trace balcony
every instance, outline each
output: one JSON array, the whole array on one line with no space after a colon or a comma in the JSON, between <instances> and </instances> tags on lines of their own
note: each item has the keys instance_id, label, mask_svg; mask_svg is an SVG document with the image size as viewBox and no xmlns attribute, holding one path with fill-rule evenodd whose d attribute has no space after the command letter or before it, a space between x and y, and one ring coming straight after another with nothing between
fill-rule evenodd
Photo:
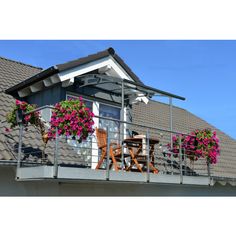
<instances>
[{"instance_id":1,"label":"balcony","mask_svg":"<svg viewBox=\"0 0 236 236\"><path fill-rule=\"evenodd\" d=\"M171 130L168 130L157 127L153 127L101 116L94 116L96 132L84 141L79 143L72 137L58 136L54 139L50 139L45 147L39 132L33 127L29 127L27 131L24 130L22 124L20 124L19 139L19 143L14 147L17 152L17 163L16 180L21 181L42 181L46 180L62 182L89 181L101 181L114 183L119 182L150 184L175 184L198 185L209 185L213 184L211 177L211 166L206 164L205 158L194 162L190 160L191 153L187 154L179 139L180 147L178 153L172 151L171 147L173 146L172 137L176 135L188 135ZM36 110L49 112L54 107L46 106Z\"/></svg>"}]
</instances>

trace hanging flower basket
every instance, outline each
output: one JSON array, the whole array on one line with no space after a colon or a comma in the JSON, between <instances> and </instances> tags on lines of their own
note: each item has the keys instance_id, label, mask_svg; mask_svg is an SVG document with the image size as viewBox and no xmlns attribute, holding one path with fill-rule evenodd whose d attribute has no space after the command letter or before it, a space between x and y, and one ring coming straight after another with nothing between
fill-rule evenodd
<instances>
[{"instance_id":1,"label":"hanging flower basket","mask_svg":"<svg viewBox=\"0 0 236 236\"><path fill-rule=\"evenodd\" d=\"M59 136L63 136L70 137L77 140L79 143L85 140L94 133L93 127L94 123L93 119L94 115L86 106L81 97L78 99L70 99L56 104L51 116L50 127L48 134L49 138L56 138L56 129Z\"/></svg>"},{"instance_id":2,"label":"hanging flower basket","mask_svg":"<svg viewBox=\"0 0 236 236\"><path fill-rule=\"evenodd\" d=\"M10 124L10 128L13 128L17 126L21 123L23 124L26 129L29 124L36 126L34 127L39 127L42 125L43 125L41 121L39 112L34 112L32 111L36 109L36 105L29 104L23 101L16 100L15 104L11 112L8 113L6 118L8 123ZM27 113L26 115L24 114Z\"/></svg>"},{"instance_id":3,"label":"hanging flower basket","mask_svg":"<svg viewBox=\"0 0 236 236\"><path fill-rule=\"evenodd\" d=\"M88 136L93 135L94 131L93 127L94 123L93 119L94 115L86 106L81 97L79 99L75 100L70 99L56 104L51 116L50 127L47 132L44 123L41 119L39 112L34 112L36 105L32 105L25 102L17 100L11 112L7 114L6 120L10 124L10 128L14 128L20 124L22 124L26 130L30 124L36 127L40 131L42 139L44 146L42 153L43 160L45 157L45 150L49 139L54 139L56 136L56 129L59 136L61 135L73 137L75 139L79 142L86 140ZM8 132L11 130L7 127L6 130Z\"/></svg>"},{"instance_id":4,"label":"hanging flower basket","mask_svg":"<svg viewBox=\"0 0 236 236\"><path fill-rule=\"evenodd\" d=\"M192 162L196 161L200 158L204 158L206 159L206 163L215 164L218 162L218 158L220 154L219 140L217 136L215 131L213 131L210 129L205 129L201 130L196 130L189 135L177 135L172 137L173 147L172 149L170 142L167 146L168 150L173 153L174 158L179 156L179 149L181 148L181 154L185 154L187 158L189 158ZM181 137L181 147L179 141Z\"/></svg>"},{"instance_id":5,"label":"hanging flower basket","mask_svg":"<svg viewBox=\"0 0 236 236\"><path fill-rule=\"evenodd\" d=\"M33 125L36 129L38 129L40 133L44 144L42 152L42 157L44 161L45 159L45 151L48 140L49 140L48 135L46 131L45 126L43 122L40 117L40 113L33 111L36 109L36 105L29 104L23 101L16 100L15 105L10 113L8 113L6 118L8 123L9 123L11 129L21 124L24 126L24 127L26 131L29 124ZM8 132L10 131L7 127L6 130Z\"/></svg>"}]
</instances>

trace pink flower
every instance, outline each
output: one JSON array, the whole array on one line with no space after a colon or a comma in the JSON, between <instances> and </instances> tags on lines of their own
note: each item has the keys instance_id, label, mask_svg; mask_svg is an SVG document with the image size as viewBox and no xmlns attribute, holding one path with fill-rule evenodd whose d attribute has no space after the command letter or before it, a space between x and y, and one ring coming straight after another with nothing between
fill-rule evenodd
<instances>
[{"instance_id":1,"label":"pink flower","mask_svg":"<svg viewBox=\"0 0 236 236\"><path fill-rule=\"evenodd\" d=\"M29 123L29 121L31 118L31 114L27 115L24 117L24 119L27 123L28 121Z\"/></svg>"},{"instance_id":2,"label":"pink flower","mask_svg":"<svg viewBox=\"0 0 236 236\"><path fill-rule=\"evenodd\" d=\"M18 107L21 103L21 101L20 100L16 100L16 103L15 103Z\"/></svg>"},{"instance_id":3,"label":"pink flower","mask_svg":"<svg viewBox=\"0 0 236 236\"><path fill-rule=\"evenodd\" d=\"M65 120L70 120L71 119L71 115L70 114L66 114L65 116Z\"/></svg>"}]
</instances>

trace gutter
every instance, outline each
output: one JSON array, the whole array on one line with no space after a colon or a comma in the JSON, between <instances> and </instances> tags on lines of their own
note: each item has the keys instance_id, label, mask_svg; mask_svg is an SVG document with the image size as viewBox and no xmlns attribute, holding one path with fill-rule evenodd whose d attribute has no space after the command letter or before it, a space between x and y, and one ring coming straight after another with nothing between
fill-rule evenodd
<instances>
[{"instance_id":1,"label":"gutter","mask_svg":"<svg viewBox=\"0 0 236 236\"><path fill-rule=\"evenodd\" d=\"M23 81L16 85L5 90L5 93L8 94L12 95L17 91L23 88L31 85L42 80L59 72L57 66L52 66L47 69L42 71L35 75Z\"/></svg>"}]
</instances>

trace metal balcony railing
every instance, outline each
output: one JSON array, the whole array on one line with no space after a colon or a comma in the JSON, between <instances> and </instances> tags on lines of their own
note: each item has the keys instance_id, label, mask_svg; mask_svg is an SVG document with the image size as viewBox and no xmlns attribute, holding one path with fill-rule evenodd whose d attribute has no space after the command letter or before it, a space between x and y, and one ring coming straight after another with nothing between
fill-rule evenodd
<instances>
[{"instance_id":1,"label":"metal balcony railing","mask_svg":"<svg viewBox=\"0 0 236 236\"><path fill-rule=\"evenodd\" d=\"M42 138L37 130L33 127L28 127L27 131L24 130L22 123L20 123L19 139L19 143L16 148L18 153L17 166L17 177L19 180L23 169L27 171L27 168L42 167L49 167L53 170L52 179L60 178L59 173L62 168L67 168L70 174L75 170L92 170L92 173L104 173L106 180L110 180L112 175L117 174L130 174L135 173L135 176L145 176L145 182L149 182L153 178L157 176L171 176L179 179L179 183L183 183L185 177L205 177L210 185L211 177L211 166L207 164L205 159L201 158L197 161L191 161L191 153L186 154L186 151L181 143L181 138L179 138L179 147L178 152L173 152L171 148L167 148L173 146L172 139L173 135L189 135L174 131L163 129L158 127L154 127L122 121L107 117L94 116L96 132L81 143L77 143L76 137L69 137L56 135L56 139L50 139L45 147L42 141ZM41 111L47 109L53 109L53 107L46 106L36 110ZM49 124L45 121L45 127L49 129Z\"/></svg>"}]
</instances>

